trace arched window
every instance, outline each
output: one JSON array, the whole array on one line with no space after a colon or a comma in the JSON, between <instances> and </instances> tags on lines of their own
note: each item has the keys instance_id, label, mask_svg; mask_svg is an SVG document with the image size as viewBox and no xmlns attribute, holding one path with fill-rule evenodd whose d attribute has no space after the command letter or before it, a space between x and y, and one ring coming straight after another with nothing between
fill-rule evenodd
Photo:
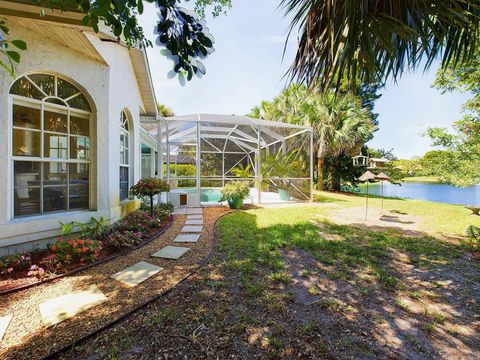
<instances>
[{"instance_id":1,"label":"arched window","mask_svg":"<svg viewBox=\"0 0 480 360\"><path fill-rule=\"evenodd\" d=\"M84 94L76 86L56 75L42 74L31 74L16 80L9 91L12 97L12 152L14 179L14 216L20 216L89 208L89 194L91 150L91 108Z\"/></svg>"},{"instance_id":2,"label":"arched window","mask_svg":"<svg viewBox=\"0 0 480 360\"><path fill-rule=\"evenodd\" d=\"M129 180L130 176L130 129L129 125L128 116L125 110L122 110L120 118L120 171L119 173L120 177L119 181L120 187L120 201L127 199L129 194L129 190L130 184Z\"/></svg>"}]
</instances>

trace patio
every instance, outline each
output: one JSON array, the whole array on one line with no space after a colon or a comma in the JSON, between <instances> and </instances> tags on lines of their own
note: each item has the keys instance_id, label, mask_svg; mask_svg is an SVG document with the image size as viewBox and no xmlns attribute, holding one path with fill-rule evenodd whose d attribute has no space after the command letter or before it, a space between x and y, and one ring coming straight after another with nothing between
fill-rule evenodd
<instances>
[{"instance_id":1,"label":"patio","mask_svg":"<svg viewBox=\"0 0 480 360\"><path fill-rule=\"evenodd\" d=\"M228 182L237 180L246 181L250 184L251 192L245 203L279 203L297 201L311 201L313 189L313 135L311 127L254 119L245 116L206 114L194 114L165 118L154 118L142 117L142 123L157 123L157 128L148 132L157 139L157 169L161 169L157 176L168 181L172 190L163 201L170 201L177 207L194 207L202 205L217 204L221 198L220 189ZM186 175L185 166L177 163L178 159L190 159L191 172Z\"/></svg>"}]
</instances>

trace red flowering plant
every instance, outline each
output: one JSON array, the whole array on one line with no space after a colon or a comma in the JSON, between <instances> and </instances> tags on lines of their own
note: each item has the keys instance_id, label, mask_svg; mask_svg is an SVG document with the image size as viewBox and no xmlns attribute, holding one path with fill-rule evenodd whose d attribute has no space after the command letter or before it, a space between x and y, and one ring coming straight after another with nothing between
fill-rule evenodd
<instances>
[{"instance_id":1,"label":"red flowering plant","mask_svg":"<svg viewBox=\"0 0 480 360\"><path fill-rule=\"evenodd\" d=\"M149 197L150 203L150 213L152 217L155 216L153 202L153 197L163 192L167 192L171 189L169 185L166 181L156 178L143 178L136 184L130 188L130 194L137 197L141 199L145 197Z\"/></svg>"},{"instance_id":2,"label":"red flowering plant","mask_svg":"<svg viewBox=\"0 0 480 360\"><path fill-rule=\"evenodd\" d=\"M67 240L60 237L54 244L50 246L50 255L46 258L47 262L60 265L74 263L80 263L93 262L99 257L102 246L102 242L100 241L89 239L73 239Z\"/></svg>"}]
</instances>

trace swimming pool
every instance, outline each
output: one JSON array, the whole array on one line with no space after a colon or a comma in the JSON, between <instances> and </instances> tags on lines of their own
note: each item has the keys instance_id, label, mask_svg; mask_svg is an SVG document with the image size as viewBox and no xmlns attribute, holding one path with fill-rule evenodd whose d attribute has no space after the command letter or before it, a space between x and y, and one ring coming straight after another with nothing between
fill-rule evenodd
<instances>
[{"instance_id":1,"label":"swimming pool","mask_svg":"<svg viewBox=\"0 0 480 360\"><path fill-rule=\"evenodd\" d=\"M200 202L205 203L216 203L220 202L222 197L221 190L220 188L201 188ZM193 188L183 188L181 189L183 192L190 193L195 193L197 189Z\"/></svg>"}]
</instances>

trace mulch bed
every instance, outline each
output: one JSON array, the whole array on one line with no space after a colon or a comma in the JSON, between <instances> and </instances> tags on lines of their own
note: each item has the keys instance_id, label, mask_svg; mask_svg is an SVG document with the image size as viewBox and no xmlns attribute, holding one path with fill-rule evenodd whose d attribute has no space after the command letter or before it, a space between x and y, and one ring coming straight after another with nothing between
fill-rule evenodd
<instances>
[{"instance_id":1,"label":"mulch bed","mask_svg":"<svg viewBox=\"0 0 480 360\"><path fill-rule=\"evenodd\" d=\"M40 280L36 278L27 275L28 270L22 271L15 271L11 274L0 276L0 296L6 294L32 287L64 277L100 264L137 249L152 241L158 236L162 234L173 222L173 216L161 221L161 227L153 230L145 236L145 240L140 244L131 249L121 250L107 247L100 252L100 255L94 263L87 264L83 263L65 264L63 268L58 269L56 273L47 275L46 277ZM30 254L32 260L31 264L39 264L43 258L49 255L49 250L37 251Z\"/></svg>"},{"instance_id":2,"label":"mulch bed","mask_svg":"<svg viewBox=\"0 0 480 360\"><path fill-rule=\"evenodd\" d=\"M0 344L0 359L37 359L42 358L53 352L90 333L144 303L177 284L199 266L212 249L214 224L217 219L229 210L223 207L204 208L204 228L199 242L191 244L180 244L193 249L178 260L171 260L154 258L150 255L168 245L172 245L174 239L184 225L186 215L176 215L172 226L163 234L143 247L110 261L49 283L47 283L2 297L2 306L0 310L0 317L10 314L14 316ZM104 303L50 328L45 328L42 322L38 304L92 284L96 284L109 300ZM140 261L145 261L164 268L162 271L132 289L110 278L111 275Z\"/></svg>"}]
</instances>

